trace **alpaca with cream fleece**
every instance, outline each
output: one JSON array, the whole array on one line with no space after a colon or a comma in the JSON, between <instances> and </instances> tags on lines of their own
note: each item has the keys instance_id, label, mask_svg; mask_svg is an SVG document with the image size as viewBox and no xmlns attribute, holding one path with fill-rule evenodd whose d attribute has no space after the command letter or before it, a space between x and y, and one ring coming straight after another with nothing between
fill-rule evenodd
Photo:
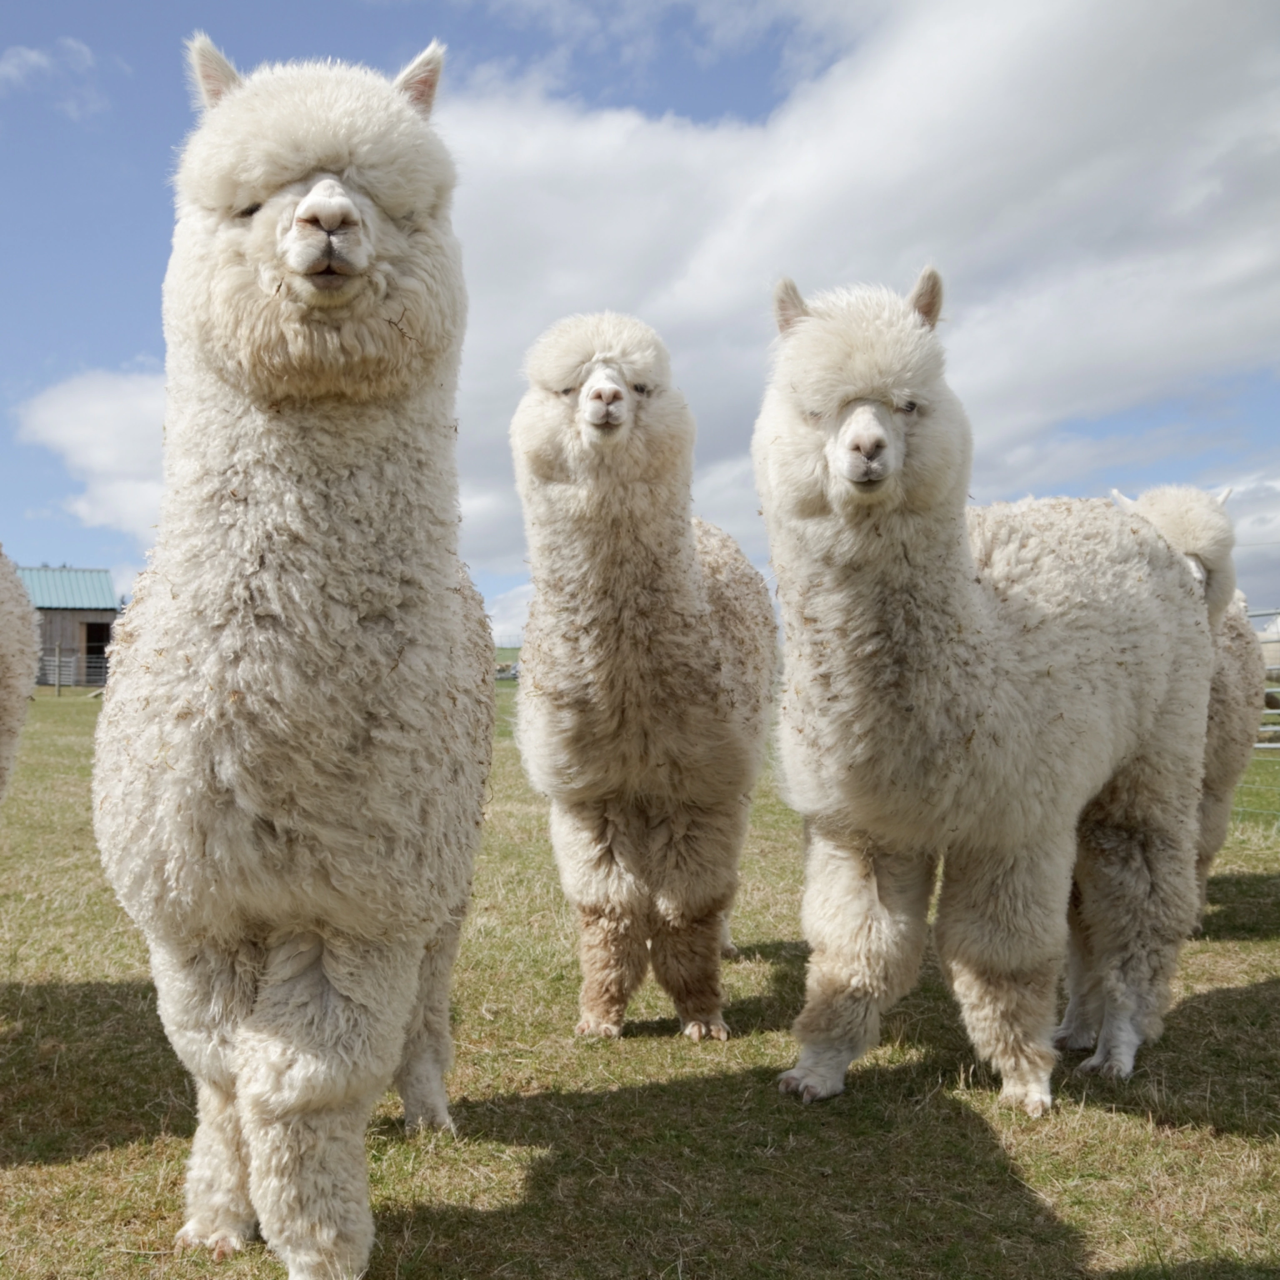
<instances>
[{"instance_id":1,"label":"alpaca with cream fleece","mask_svg":"<svg viewBox=\"0 0 1280 1280\"><path fill-rule=\"evenodd\" d=\"M802 925L811 947L805 1006L795 1024L801 1060L779 1083L808 1101L839 1093L849 1063L877 1042L881 1015L915 983L927 935L926 916L939 859L943 866L934 941L974 1046L1003 1076L1002 1099L1037 1116L1050 1107L1054 1012L1074 877L1085 936L1084 981L1103 995L1085 1027L1094 1050L1083 1069L1126 1077L1140 1041L1158 1035L1179 946L1196 921L1195 833L1213 646L1202 581L1153 525L1101 501L1030 501L965 511L972 447L969 422L943 376L943 351L934 331L942 299L940 277L929 269L906 299L878 287L838 290L807 302L785 281L775 300L781 340L752 446L783 614L785 663L779 743L788 797L806 819L808 851ZM1209 535L1190 549L1218 572L1231 544L1229 524L1206 496L1183 491L1203 512Z\"/></svg>"},{"instance_id":2,"label":"alpaca with cream fleece","mask_svg":"<svg viewBox=\"0 0 1280 1280\"><path fill-rule=\"evenodd\" d=\"M551 836L564 891L581 916L581 1034L620 1035L627 1003L651 964L658 981L672 997L684 1033L695 1040L729 1034L721 1013L719 963L748 815L748 797L762 762L776 655L775 624L762 578L727 535L689 516L695 423L671 378L668 354L657 334L634 318L608 313L570 318L552 327L532 348L525 363L530 385L513 418L511 435L535 589L521 656L518 740L532 785L551 799Z\"/></svg>"},{"instance_id":3,"label":"alpaca with cream fleece","mask_svg":"<svg viewBox=\"0 0 1280 1280\"><path fill-rule=\"evenodd\" d=\"M296 1280L353 1280L365 1269L374 1235L363 1141L372 1106L394 1080L410 1124L449 1125L443 1078L451 1060L448 991L478 838L493 726L492 649L481 602L458 559L454 400L466 305L459 250L449 222L454 166L428 121L444 50L434 44L392 82L367 69L333 63L273 65L242 78L203 35L190 42L191 71L204 111L177 170L177 223L163 300L168 355L164 501L154 554L117 629L97 745L94 823L108 879L148 941L162 1018L173 1047L197 1081L199 1117L187 1178L187 1219L177 1243L230 1255L258 1228Z\"/></svg>"},{"instance_id":4,"label":"alpaca with cream fleece","mask_svg":"<svg viewBox=\"0 0 1280 1280\"><path fill-rule=\"evenodd\" d=\"M39 638L38 619L13 563L0 551L0 800L4 796L16 757L19 737L36 681L39 661Z\"/></svg>"}]
</instances>

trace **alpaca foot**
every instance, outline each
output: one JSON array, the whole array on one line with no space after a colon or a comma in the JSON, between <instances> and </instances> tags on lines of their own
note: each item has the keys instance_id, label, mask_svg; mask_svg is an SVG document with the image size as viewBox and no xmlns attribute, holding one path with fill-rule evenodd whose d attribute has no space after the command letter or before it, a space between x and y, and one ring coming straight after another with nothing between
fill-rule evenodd
<instances>
[{"instance_id":1,"label":"alpaca foot","mask_svg":"<svg viewBox=\"0 0 1280 1280\"><path fill-rule=\"evenodd\" d=\"M1096 1052L1076 1068L1077 1072L1084 1074L1097 1074L1105 1078L1118 1079L1128 1079L1132 1074L1136 1053L1142 1039L1135 1027L1131 1016L1118 1015L1106 1018L1098 1038Z\"/></svg>"},{"instance_id":2,"label":"alpaca foot","mask_svg":"<svg viewBox=\"0 0 1280 1280\"><path fill-rule=\"evenodd\" d=\"M594 1036L605 1038L617 1038L621 1036L622 1028L620 1023L614 1023L590 1014L584 1014L575 1028L575 1035Z\"/></svg>"},{"instance_id":3,"label":"alpaca foot","mask_svg":"<svg viewBox=\"0 0 1280 1280\"><path fill-rule=\"evenodd\" d=\"M179 1230L174 1239L174 1249L177 1254L205 1247L210 1250L213 1262L226 1260L242 1249L255 1233L256 1225L254 1221L210 1226L191 1219Z\"/></svg>"},{"instance_id":4,"label":"alpaca foot","mask_svg":"<svg viewBox=\"0 0 1280 1280\"><path fill-rule=\"evenodd\" d=\"M446 1130L456 1135L456 1130L448 1110L447 1097L443 1082L436 1074L419 1078L411 1084L402 1081L400 1089L404 1107L406 1130L411 1133L431 1129Z\"/></svg>"},{"instance_id":5,"label":"alpaca foot","mask_svg":"<svg viewBox=\"0 0 1280 1280\"><path fill-rule=\"evenodd\" d=\"M840 1047L817 1048L804 1046L797 1066L778 1076L779 1092L797 1094L805 1104L839 1095L843 1091L846 1071L854 1055Z\"/></svg>"},{"instance_id":6,"label":"alpaca foot","mask_svg":"<svg viewBox=\"0 0 1280 1280\"><path fill-rule=\"evenodd\" d=\"M1005 1106L1020 1108L1033 1118L1039 1118L1049 1113L1053 1106L1050 1088L1047 1080L1008 1080L1004 1082L999 1098L1000 1103Z\"/></svg>"},{"instance_id":7,"label":"alpaca foot","mask_svg":"<svg viewBox=\"0 0 1280 1280\"><path fill-rule=\"evenodd\" d=\"M681 1033L697 1044L707 1037L724 1042L729 1038L729 1030L722 1017L718 1013L704 1019L695 1018L685 1021Z\"/></svg>"},{"instance_id":8,"label":"alpaca foot","mask_svg":"<svg viewBox=\"0 0 1280 1280\"><path fill-rule=\"evenodd\" d=\"M1055 1048L1061 1051L1079 1051L1093 1048L1097 1040L1096 1032L1083 1025L1070 1025L1065 1022L1053 1031L1053 1043Z\"/></svg>"},{"instance_id":9,"label":"alpaca foot","mask_svg":"<svg viewBox=\"0 0 1280 1280\"><path fill-rule=\"evenodd\" d=\"M1103 1078L1123 1080L1131 1077L1133 1069L1132 1057L1127 1062L1122 1058L1100 1050L1075 1067L1078 1074L1096 1074Z\"/></svg>"},{"instance_id":10,"label":"alpaca foot","mask_svg":"<svg viewBox=\"0 0 1280 1280\"><path fill-rule=\"evenodd\" d=\"M731 960L740 958L740 951L733 942L731 938L726 934L722 940L720 946L720 954L722 958Z\"/></svg>"}]
</instances>

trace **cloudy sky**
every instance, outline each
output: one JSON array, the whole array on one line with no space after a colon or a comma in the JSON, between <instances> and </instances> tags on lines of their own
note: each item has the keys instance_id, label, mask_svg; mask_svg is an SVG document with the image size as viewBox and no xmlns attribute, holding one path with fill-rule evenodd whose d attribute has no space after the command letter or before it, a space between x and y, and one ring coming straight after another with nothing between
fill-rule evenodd
<instances>
[{"instance_id":1,"label":"cloudy sky","mask_svg":"<svg viewBox=\"0 0 1280 1280\"><path fill-rule=\"evenodd\" d=\"M7 13L0 40L0 144L7 197L0 375L0 543L17 562L111 567L122 591L146 554L158 504L164 379L159 290L168 253L173 157L191 123L180 43L203 27L242 70L266 60L333 56L396 72L436 35L450 48L436 122L460 163L455 223L465 250L471 307L459 405L465 553L503 634L519 628L528 574L505 437L525 348L547 324L568 313L607 307L635 313L662 332L699 425L696 507L767 559L746 453L769 357L771 286L784 273L807 291L869 279L906 290L926 262L943 272L949 372L976 428L973 500L1137 490L1167 480L1233 488L1240 577L1254 608L1280 607L1280 14L1274 0L897 0L452 0L170 1L164 5L45 0Z\"/></svg>"}]
</instances>

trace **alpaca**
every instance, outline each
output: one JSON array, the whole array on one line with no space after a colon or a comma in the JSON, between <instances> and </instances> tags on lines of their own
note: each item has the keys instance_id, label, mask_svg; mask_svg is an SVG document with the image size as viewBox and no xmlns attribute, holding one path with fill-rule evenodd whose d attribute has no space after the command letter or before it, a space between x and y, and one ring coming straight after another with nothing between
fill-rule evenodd
<instances>
[{"instance_id":1,"label":"alpaca","mask_svg":"<svg viewBox=\"0 0 1280 1280\"><path fill-rule=\"evenodd\" d=\"M1266 669L1261 643L1249 622L1245 596L1234 589L1235 575L1224 567L1207 582L1206 597L1214 644L1214 663L1210 692L1205 759L1198 820L1197 875L1201 916L1207 904L1207 882L1210 868L1227 835L1234 791L1253 757L1265 702ZM1175 548L1188 554L1193 572L1202 579L1206 573L1199 557L1185 548L1201 544L1208 531L1199 527L1197 507L1186 508L1183 488L1166 486L1144 493L1135 501L1113 490L1112 498L1121 509L1149 518ZM1225 505L1229 489L1217 501Z\"/></svg>"},{"instance_id":2,"label":"alpaca","mask_svg":"<svg viewBox=\"0 0 1280 1280\"><path fill-rule=\"evenodd\" d=\"M0 800L4 797L17 753L18 741L37 676L39 653L38 621L25 589L12 562L0 550Z\"/></svg>"},{"instance_id":3,"label":"alpaca","mask_svg":"<svg viewBox=\"0 0 1280 1280\"><path fill-rule=\"evenodd\" d=\"M394 1079L410 1126L450 1124L443 1079L452 1055L447 998L480 823L493 723L492 649L481 601L458 560L454 401L466 303L458 246L449 224L453 163L428 122L444 51L434 43L392 82L367 69L332 62L265 66L243 79L202 34L189 43L190 70L204 110L177 169L177 222L164 293L168 391L164 499L155 552L117 629L97 744L94 820L106 875L148 942L161 1016L175 1051L197 1080L199 1120L187 1176L187 1219L177 1243L230 1255L258 1228L296 1280L360 1275L374 1240L362 1135L373 1105Z\"/></svg>"},{"instance_id":4,"label":"alpaca","mask_svg":"<svg viewBox=\"0 0 1280 1280\"><path fill-rule=\"evenodd\" d=\"M719 951L731 949L726 925L747 823L749 794L762 762L776 656L775 622L762 578L727 535L689 515L694 423L683 397L671 384L668 353L655 332L634 318L608 313L568 318L549 329L530 350L525 367L530 385L514 416L511 436L535 588L521 655L517 735L529 780L551 803L550 832L565 895L579 909L582 975L580 1034L619 1036L627 1004L649 967L674 1002L683 1033L695 1041L729 1035L720 1010Z\"/></svg>"},{"instance_id":5,"label":"alpaca","mask_svg":"<svg viewBox=\"0 0 1280 1280\"><path fill-rule=\"evenodd\" d=\"M779 745L788 798L807 820L807 865L802 920L811 949L805 1006L793 1027L802 1052L779 1086L809 1102L841 1092L848 1064L878 1041L881 1014L915 984L926 938L926 918L938 860L943 865L935 944L975 1049L1002 1075L1002 1100L1039 1116L1051 1106L1052 1025L1074 873L1088 945L1084 977L1105 995L1088 1030L1097 1046L1083 1069L1127 1077L1140 1041L1158 1034L1179 947L1196 920L1195 825L1213 655L1203 585L1156 528L1101 501L1031 500L965 512L972 446L967 416L943 378L943 353L934 331L943 299L940 278L927 269L908 299L876 287L836 291L806 304L789 280L776 293L779 348L752 445L782 607L785 659ZM1194 547L1210 572L1223 572L1230 526L1209 497L1183 490L1213 535Z\"/></svg>"}]
</instances>

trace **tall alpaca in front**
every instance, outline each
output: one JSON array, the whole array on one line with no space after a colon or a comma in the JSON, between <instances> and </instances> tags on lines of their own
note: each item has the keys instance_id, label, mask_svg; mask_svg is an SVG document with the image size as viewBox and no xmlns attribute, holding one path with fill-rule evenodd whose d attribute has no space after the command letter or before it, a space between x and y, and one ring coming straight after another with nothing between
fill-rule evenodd
<instances>
[{"instance_id":1,"label":"tall alpaca in front","mask_svg":"<svg viewBox=\"0 0 1280 1280\"><path fill-rule=\"evenodd\" d=\"M526 365L530 386L513 419L511 434L535 588L521 659L518 736L525 767L535 787L551 799L551 836L564 890L581 915L581 1034L618 1036L628 1001L649 968L674 1001L684 1035L725 1039L718 965L748 814L748 797L762 761L776 654L775 624L763 580L728 535L689 516L694 424L686 403L671 383L668 355L657 333L630 317L608 313L570 318L553 327L531 348Z\"/></svg>"},{"instance_id":2,"label":"tall alpaca in front","mask_svg":"<svg viewBox=\"0 0 1280 1280\"><path fill-rule=\"evenodd\" d=\"M164 501L155 550L117 631L97 745L94 818L105 870L122 903L147 937L165 1031L197 1082L199 1117L187 1178L187 1218L177 1242L227 1256L259 1228L295 1280L358 1276L374 1238L362 1135L374 1103L394 1079L410 1125L449 1123L443 1078L450 1061L448 984L468 895L492 740L492 653L481 603L457 557L454 395L466 307L458 247L449 223L453 164L427 122L444 55L434 44L392 83L367 69L331 63L265 66L243 80L203 35L190 42L190 72L205 110L177 170L177 225L164 293L168 391Z\"/></svg>"},{"instance_id":3,"label":"tall alpaca in front","mask_svg":"<svg viewBox=\"0 0 1280 1280\"><path fill-rule=\"evenodd\" d=\"M1195 924L1197 818L1213 657L1209 605L1230 573L1231 527L1213 498L1182 489L1182 506L1198 511L1204 537L1193 546L1174 547L1154 524L1101 501L1033 500L965 511L971 456L970 424L943 377L943 353L934 331L941 304L941 281L927 270L908 299L874 287L837 291L806 303L788 281L777 292L780 346L752 445L785 622L785 670L779 748L790 800L806 818L809 847L802 923L811 946L806 1005L795 1024L801 1058L779 1083L808 1102L840 1092L849 1063L877 1042L881 1015L915 983L926 937L926 917L939 857L944 865L935 929L937 949L975 1048L1003 1077L1002 1099L1036 1116L1049 1108L1057 983L1068 944L1068 909L1074 877L1073 1021L1057 1033L1063 1047L1093 1049L1082 1068L1127 1077L1140 1042L1159 1033L1179 945Z\"/></svg>"}]
</instances>

